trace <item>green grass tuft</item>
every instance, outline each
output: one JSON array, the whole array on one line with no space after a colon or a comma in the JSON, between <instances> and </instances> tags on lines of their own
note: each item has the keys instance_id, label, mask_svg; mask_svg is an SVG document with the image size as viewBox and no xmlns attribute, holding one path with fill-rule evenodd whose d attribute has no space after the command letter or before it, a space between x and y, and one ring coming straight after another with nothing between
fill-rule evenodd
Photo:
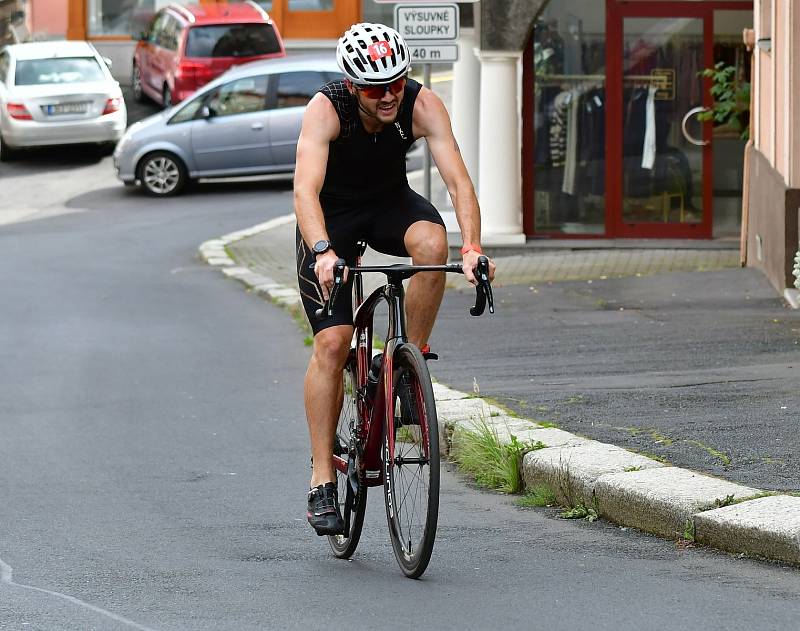
<instances>
[{"instance_id":1,"label":"green grass tuft","mask_svg":"<svg viewBox=\"0 0 800 631\"><path fill-rule=\"evenodd\" d=\"M513 502L518 506L526 508L539 507L543 507L555 505L557 501L554 493L548 486L537 486Z\"/></svg>"},{"instance_id":2,"label":"green grass tuft","mask_svg":"<svg viewBox=\"0 0 800 631\"><path fill-rule=\"evenodd\" d=\"M471 474L479 485L508 493L519 493L523 486L521 467L522 456L527 452L546 447L539 440L535 443L519 441L517 437L512 435L510 444L501 443L494 429L483 420L475 431L457 430L459 437L453 443L451 456L461 469Z\"/></svg>"}]
</instances>

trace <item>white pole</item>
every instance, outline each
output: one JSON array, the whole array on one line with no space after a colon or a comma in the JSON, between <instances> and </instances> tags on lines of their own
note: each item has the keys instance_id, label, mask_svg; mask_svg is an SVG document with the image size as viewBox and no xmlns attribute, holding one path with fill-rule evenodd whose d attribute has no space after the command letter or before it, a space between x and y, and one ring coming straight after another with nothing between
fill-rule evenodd
<instances>
[{"instance_id":1,"label":"white pole","mask_svg":"<svg viewBox=\"0 0 800 631\"><path fill-rule=\"evenodd\" d=\"M479 135L480 63L475 53L478 44L475 29L471 28L462 28L459 37L459 60L454 63L451 113L453 132L460 148L461 154L476 190L479 191L479 171L478 167L479 149Z\"/></svg>"},{"instance_id":2,"label":"white pole","mask_svg":"<svg viewBox=\"0 0 800 631\"><path fill-rule=\"evenodd\" d=\"M518 82L521 53L514 51L479 51L481 66L479 146L479 166L480 200L482 215L482 242L488 245L515 244L526 242L522 227L520 157L521 146L519 93Z\"/></svg>"}]
</instances>

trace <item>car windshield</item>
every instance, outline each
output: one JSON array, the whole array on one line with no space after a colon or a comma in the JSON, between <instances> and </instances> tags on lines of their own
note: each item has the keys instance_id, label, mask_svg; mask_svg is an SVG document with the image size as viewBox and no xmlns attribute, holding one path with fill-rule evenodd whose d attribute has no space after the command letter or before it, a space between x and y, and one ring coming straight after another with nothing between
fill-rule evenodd
<instances>
[{"instance_id":1,"label":"car windshield","mask_svg":"<svg viewBox=\"0 0 800 631\"><path fill-rule=\"evenodd\" d=\"M19 86L26 85L58 84L97 81L102 81L106 79L98 62L94 57L75 57L71 58L57 58L22 60L16 61L15 84Z\"/></svg>"},{"instance_id":2,"label":"car windshield","mask_svg":"<svg viewBox=\"0 0 800 631\"><path fill-rule=\"evenodd\" d=\"M194 27L189 30L185 53L187 57L245 57L272 54L280 52L280 46L275 30L271 24L233 24L229 25L201 26Z\"/></svg>"}]
</instances>

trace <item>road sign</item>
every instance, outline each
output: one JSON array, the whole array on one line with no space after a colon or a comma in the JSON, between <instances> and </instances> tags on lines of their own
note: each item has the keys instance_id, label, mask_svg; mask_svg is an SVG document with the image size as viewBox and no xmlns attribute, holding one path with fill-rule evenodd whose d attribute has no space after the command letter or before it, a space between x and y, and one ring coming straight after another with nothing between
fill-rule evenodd
<instances>
[{"instance_id":1,"label":"road sign","mask_svg":"<svg viewBox=\"0 0 800 631\"><path fill-rule=\"evenodd\" d=\"M455 3L437 4L429 4L403 4L395 6L395 28L409 44L422 41L439 40L454 40L458 37L459 25L459 9Z\"/></svg>"},{"instance_id":2,"label":"road sign","mask_svg":"<svg viewBox=\"0 0 800 631\"><path fill-rule=\"evenodd\" d=\"M443 43L407 42L412 64L417 63L453 63L459 60L459 53L458 45L455 43Z\"/></svg>"}]
</instances>

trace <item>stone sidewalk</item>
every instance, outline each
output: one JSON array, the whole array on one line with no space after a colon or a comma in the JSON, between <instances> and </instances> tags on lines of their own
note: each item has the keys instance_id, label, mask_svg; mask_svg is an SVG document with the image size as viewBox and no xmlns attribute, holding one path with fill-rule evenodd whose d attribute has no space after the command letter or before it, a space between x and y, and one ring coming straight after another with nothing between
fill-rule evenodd
<instances>
[{"instance_id":1,"label":"stone sidewalk","mask_svg":"<svg viewBox=\"0 0 800 631\"><path fill-rule=\"evenodd\" d=\"M611 521L668 538L708 545L733 552L800 564L800 497L793 494L782 494L732 482L684 468L672 466L646 456L513 415L508 410L439 384L435 386L440 421L442 446L445 453L467 433L487 428L506 444L512 436L535 447L523 458L523 475L527 490L546 485L564 506L582 506ZM500 271L494 285L630 276L641 276L669 271L709 270L738 267L738 250L725 248L687 249L628 248L555 252L535 249L496 258ZM292 305L299 301L294 272L294 218L288 216L204 243L199 250L204 259L257 292L278 303ZM384 257L368 252L369 263L384 263Z\"/></svg>"},{"instance_id":2,"label":"stone sidewalk","mask_svg":"<svg viewBox=\"0 0 800 631\"><path fill-rule=\"evenodd\" d=\"M494 256L499 268L494 282L498 285L636 276L679 271L707 271L739 267L739 254L738 249L672 249L644 248L553 251L533 248L523 254L515 249L514 254ZM235 242L228 246L237 263L263 275L290 286L296 285L294 248L295 240L295 223L290 221L270 230L256 233ZM395 263L399 259L385 256L369 250L365 260L373 264Z\"/></svg>"}]
</instances>

